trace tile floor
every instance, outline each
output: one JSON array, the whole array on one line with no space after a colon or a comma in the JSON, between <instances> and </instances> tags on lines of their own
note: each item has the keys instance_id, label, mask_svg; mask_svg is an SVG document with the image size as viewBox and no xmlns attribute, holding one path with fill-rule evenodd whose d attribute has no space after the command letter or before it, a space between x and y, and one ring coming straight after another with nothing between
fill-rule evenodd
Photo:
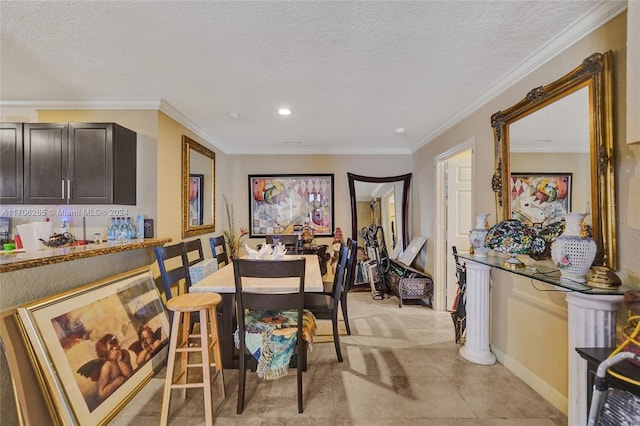
<instances>
[{"instance_id":1,"label":"tile floor","mask_svg":"<svg viewBox=\"0 0 640 426\"><path fill-rule=\"evenodd\" d=\"M566 425L568 418L501 365L481 366L467 362L458 355L458 346L454 342L452 322L448 313L434 311L418 304L408 304L399 309L396 297L381 301L373 300L368 292L349 294L349 306L352 335L340 337L345 362L337 363L333 343L316 343L309 355L309 369L304 375L304 413L297 414L295 369L285 378L273 381L258 381L254 373L248 372L245 409L242 415L236 415L237 371L225 370L226 398L222 399L219 384L213 386L215 424L220 425L381 425L407 426L411 425L440 426L543 426ZM165 371L161 370L141 392L112 421L111 425L158 425ZM202 390L190 390L186 400L181 399L179 390L172 395L170 423L182 425L204 425Z\"/></svg>"}]
</instances>

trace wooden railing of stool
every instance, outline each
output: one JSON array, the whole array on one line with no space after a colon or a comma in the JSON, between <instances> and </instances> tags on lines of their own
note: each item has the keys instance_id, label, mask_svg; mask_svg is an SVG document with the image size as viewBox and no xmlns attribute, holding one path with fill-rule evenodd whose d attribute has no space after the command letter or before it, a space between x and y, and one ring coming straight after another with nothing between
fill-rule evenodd
<instances>
[{"instance_id":1,"label":"wooden railing of stool","mask_svg":"<svg viewBox=\"0 0 640 426\"><path fill-rule=\"evenodd\" d=\"M171 393L171 389L183 389L186 398L186 388L203 388L204 392L205 424L209 425L213 424L213 404L211 392L211 374L210 369L213 365L218 375L223 398L225 396L224 381L218 334L216 307L221 301L221 296L216 293L188 293L171 298L166 305L173 315L167 366L167 373L165 381L160 424L164 426L168 423ZM202 382L190 383L188 379L188 369L200 367L202 371ZM190 334L192 318L191 314L199 311L200 319L200 333ZM189 353L201 353L201 362L197 363L189 362ZM178 356L180 357L180 368L176 375L175 368L175 363ZM191 347L190 340L194 341L197 337L201 340L198 345L195 341ZM213 352L214 364L210 361L210 352Z\"/></svg>"}]
</instances>

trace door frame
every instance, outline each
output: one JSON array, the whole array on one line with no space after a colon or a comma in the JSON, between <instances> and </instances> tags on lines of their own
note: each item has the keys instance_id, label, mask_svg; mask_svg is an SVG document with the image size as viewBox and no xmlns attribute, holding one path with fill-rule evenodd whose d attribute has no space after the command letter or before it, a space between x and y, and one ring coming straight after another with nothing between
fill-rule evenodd
<instances>
[{"instance_id":1,"label":"door frame","mask_svg":"<svg viewBox=\"0 0 640 426\"><path fill-rule=\"evenodd\" d=\"M436 193L436 211L434 227L435 231L435 250L436 254L435 265L435 274L434 281L435 285L434 294L434 310L445 311L449 309L446 303L447 289L447 273L446 269L448 252L447 247L447 237L448 227L438 226L439 223L446 223L447 209L445 183L447 179L447 160L459 154L464 151L471 150L471 172L472 180L471 185L472 189L471 200L472 206L475 205L475 191L473 191L475 179L475 158L474 154L475 142L475 137L471 137L460 144L448 150L434 158L436 170L435 195Z\"/></svg>"}]
</instances>

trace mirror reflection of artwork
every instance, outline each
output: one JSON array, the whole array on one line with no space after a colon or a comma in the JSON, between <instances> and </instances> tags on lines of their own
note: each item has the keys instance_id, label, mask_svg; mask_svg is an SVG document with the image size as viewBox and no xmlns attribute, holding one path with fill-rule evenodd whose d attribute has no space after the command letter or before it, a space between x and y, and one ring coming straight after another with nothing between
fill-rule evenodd
<instances>
[{"instance_id":1,"label":"mirror reflection of artwork","mask_svg":"<svg viewBox=\"0 0 640 426\"><path fill-rule=\"evenodd\" d=\"M510 183L511 205L511 217L527 224L545 226L561 220L563 215L569 212L571 208L571 173L555 174L548 173L544 174L526 174L512 173Z\"/></svg>"},{"instance_id":2,"label":"mirror reflection of artwork","mask_svg":"<svg viewBox=\"0 0 640 426\"><path fill-rule=\"evenodd\" d=\"M190 225L193 226L203 225L203 196L204 176L199 174L190 174L189 199L189 211Z\"/></svg>"}]
</instances>

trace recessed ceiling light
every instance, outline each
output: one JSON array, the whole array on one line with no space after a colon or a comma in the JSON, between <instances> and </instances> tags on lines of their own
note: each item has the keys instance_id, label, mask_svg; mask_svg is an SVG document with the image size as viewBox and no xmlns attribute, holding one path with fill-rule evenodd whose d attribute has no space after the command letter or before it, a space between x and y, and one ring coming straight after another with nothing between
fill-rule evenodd
<instances>
[{"instance_id":1,"label":"recessed ceiling light","mask_svg":"<svg viewBox=\"0 0 640 426\"><path fill-rule=\"evenodd\" d=\"M405 128L401 127L395 129L395 133L400 135L405 133L406 132Z\"/></svg>"},{"instance_id":2,"label":"recessed ceiling light","mask_svg":"<svg viewBox=\"0 0 640 426\"><path fill-rule=\"evenodd\" d=\"M278 114L282 115L283 116L288 116L292 114L292 112L289 108L283 107L278 110Z\"/></svg>"},{"instance_id":3,"label":"recessed ceiling light","mask_svg":"<svg viewBox=\"0 0 640 426\"><path fill-rule=\"evenodd\" d=\"M236 120L240 119L240 114L236 112L232 111L228 111L230 112L227 112L227 116L231 119Z\"/></svg>"}]
</instances>

